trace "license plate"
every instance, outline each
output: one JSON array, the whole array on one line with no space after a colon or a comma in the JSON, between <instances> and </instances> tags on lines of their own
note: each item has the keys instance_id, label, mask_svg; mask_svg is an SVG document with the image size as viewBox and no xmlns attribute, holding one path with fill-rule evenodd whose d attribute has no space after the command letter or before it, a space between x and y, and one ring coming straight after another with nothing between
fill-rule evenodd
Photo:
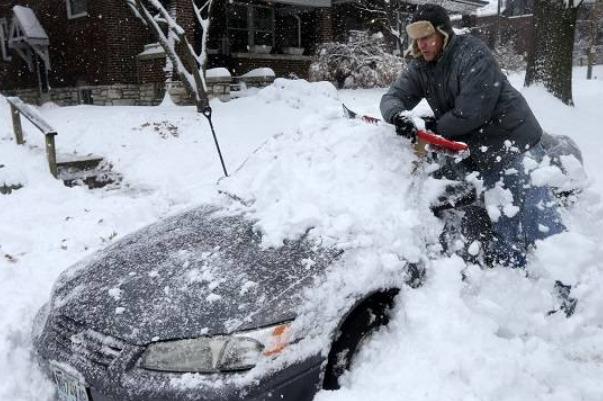
<instances>
[{"instance_id":1,"label":"license plate","mask_svg":"<svg viewBox=\"0 0 603 401\"><path fill-rule=\"evenodd\" d=\"M59 368L55 367L52 367L52 372L57 390L58 401L90 401L88 395L86 387L78 379Z\"/></svg>"}]
</instances>

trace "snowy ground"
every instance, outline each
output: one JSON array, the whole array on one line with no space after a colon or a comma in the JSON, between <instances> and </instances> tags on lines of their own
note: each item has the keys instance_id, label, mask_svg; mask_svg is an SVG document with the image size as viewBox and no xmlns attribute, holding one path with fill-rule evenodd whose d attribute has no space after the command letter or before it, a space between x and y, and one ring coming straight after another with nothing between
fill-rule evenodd
<instances>
[{"instance_id":1,"label":"snowy ground","mask_svg":"<svg viewBox=\"0 0 603 401\"><path fill-rule=\"evenodd\" d=\"M421 238L437 235L438 222L426 214L424 204L411 195L410 163L413 156L403 139L395 137L387 127L368 126L340 118L340 100L361 112L378 116L378 102L383 90L336 91L327 84L292 82L272 86L255 95L226 103L214 102L214 121L231 176L216 185L221 169L205 121L190 108L166 107L42 107L41 112L56 129L59 153L102 154L125 178L121 189L92 191L62 186L47 173L42 136L26 124L26 146L17 148L12 137L8 106L0 100L0 183L25 185L19 190L0 199L0 400L46 400L52 389L30 359L33 314L46 300L55 277L72 263L130 232L155 220L216 198L216 189L230 190L255 201L255 211L268 244L314 227L317 234L357 250L357 256L375 264L374 271L388 272L397 267L395 260L420 258ZM585 69L577 69L574 84L575 108L566 107L538 88L522 90L546 131L570 135L581 147L592 183L577 205L563 214L570 231L543 242L531 259L528 279L523 272L503 270L482 271L453 258L437 260L430 268L426 286L402 294L392 322L369 346L339 391L319 393L319 401L396 399L415 400L603 400L603 388L598 384L603 374L603 284L602 209L603 180L595 176L603 167L599 116L603 106L603 68L598 69L599 80L585 81ZM545 313L554 305L550 289L555 278L572 284L579 302L576 314L570 319ZM521 87L521 77L513 77L512 82ZM458 280L462 269L469 280Z\"/></svg>"}]
</instances>

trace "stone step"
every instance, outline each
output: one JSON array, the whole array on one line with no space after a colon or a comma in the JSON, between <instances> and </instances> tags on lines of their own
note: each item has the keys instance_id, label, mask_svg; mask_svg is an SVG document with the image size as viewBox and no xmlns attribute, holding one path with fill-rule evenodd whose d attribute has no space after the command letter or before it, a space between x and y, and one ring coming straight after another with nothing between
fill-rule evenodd
<instances>
[{"instance_id":1,"label":"stone step","mask_svg":"<svg viewBox=\"0 0 603 401\"><path fill-rule=\"evenodd\" d=\"M70 155L68 156L63 156L62 161L57 162L58 174L58 179L62 180L64 184L69 187L80 186L84 185L91 189L101 188L110 185L118 187L122 179L121 175L113 171L111 164L103 161L103 157L89 155L83 157ZM24 186L20 184L8 184L0 182L0 195L8 195Z\"/></svg>"},{"instance_id":2,"label":"stone step","mask_svg":"<svg viewBox=\"0 0 603 401\"><path fill-rule=\"evenodd\" d=\"M102 157L90 155L82 157L71 155L67 157L61 157L61 161L57 162L58 172L58 178L62 180L66 186L71 187L80 185L84 185L91 189L101 188L110 185L118 185L121 180L121 176L113 171L110 163L104 162Z\"/></svg>"},{"instance_id":3,"label":"stone step","mask_svg":"<svg viewBox=\"0 0 603 401\"><path fill-rule=\"evenodd\" d=\"M57 168L64 170L72 169L81 170L96 169L103 160L102 156L90 155L85 156L69 155L61 155L56 158L60 157L60 161L57 161Z\"/></svg>"}]
</instances>

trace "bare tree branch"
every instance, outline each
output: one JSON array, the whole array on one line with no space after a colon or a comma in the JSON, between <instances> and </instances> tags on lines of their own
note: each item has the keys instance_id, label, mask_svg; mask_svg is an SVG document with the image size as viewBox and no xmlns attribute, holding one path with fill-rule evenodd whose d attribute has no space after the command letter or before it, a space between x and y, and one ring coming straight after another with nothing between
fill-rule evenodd
<instances>
[{"instance_id":1,"label":"bare tree branch","mask_svg":"<svg viewBox=\"0 0 603 401\"><path fill-rule=\"evenodd\" d=\"M126 0L136 16L140 17L156 36L167 57L171 62L173 67L180 78L185 88L194 100L198 111L207 117L225 177L228 173L220 149L212 120L212 114L204 78L204 69L206 58L206 41L209 28L211 5L214 0L206 0L202 7L197 7L195 0L191 0L197 19L203 31L201 54L197 54L194 48L188 39L185 31L163 6L159 0ZM202 18L202 10L207 10L207 18ZM167 31L167 34L159 24L164 24Z\"/></svg>"},{"instance_id":2,"label":"bare tree branch","mask_svg":"<svg viewBox=\"0 0 603 401\"><path fill-rule=\"evenodd\" d=\"M201 54L197 54L193 46L188 39L185 31L158 0L126 0L135 13L153 32L184 86L193 99L199 111L202 111L208 107L209 101L203 71L206 60L205 44L209 27L209 12L207 19L202 19L201 10L205 9L210 11L212 0L205 1L204 5L200 8L191 0L196 15L203 30L203 37ZM164 24L167 31L166 33L160 24Z\"/></svg>"}]
</instances>

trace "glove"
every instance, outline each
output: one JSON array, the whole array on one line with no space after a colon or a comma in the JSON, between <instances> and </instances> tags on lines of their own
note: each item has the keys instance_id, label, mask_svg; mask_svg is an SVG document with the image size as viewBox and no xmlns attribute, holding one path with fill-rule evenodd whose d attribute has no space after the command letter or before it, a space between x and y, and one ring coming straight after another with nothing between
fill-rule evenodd
<instances>
[{"instance_id":1,"label":"glove","mask_svg":"<svg viewBox=\"0 0 603 401\"><path fill-rule=\"evenodd\" d=\"M425 127L426 131L430 131L434 133L436 133L437 120L433 117L422 117L422 118L425 122Z\"/></svg>"},{"instance_id":2,"label":"glove","mask_svg":"<svg viewBox=\"0 0 603 401\"><path fill-rule=\"evenodd\" d=\"M392 122L395 126L397 135L403 136L410 139L414 139L416 137L417 129L411 118L408 116L400 113L393 116Z\"/></svg>"}]
</instances>

